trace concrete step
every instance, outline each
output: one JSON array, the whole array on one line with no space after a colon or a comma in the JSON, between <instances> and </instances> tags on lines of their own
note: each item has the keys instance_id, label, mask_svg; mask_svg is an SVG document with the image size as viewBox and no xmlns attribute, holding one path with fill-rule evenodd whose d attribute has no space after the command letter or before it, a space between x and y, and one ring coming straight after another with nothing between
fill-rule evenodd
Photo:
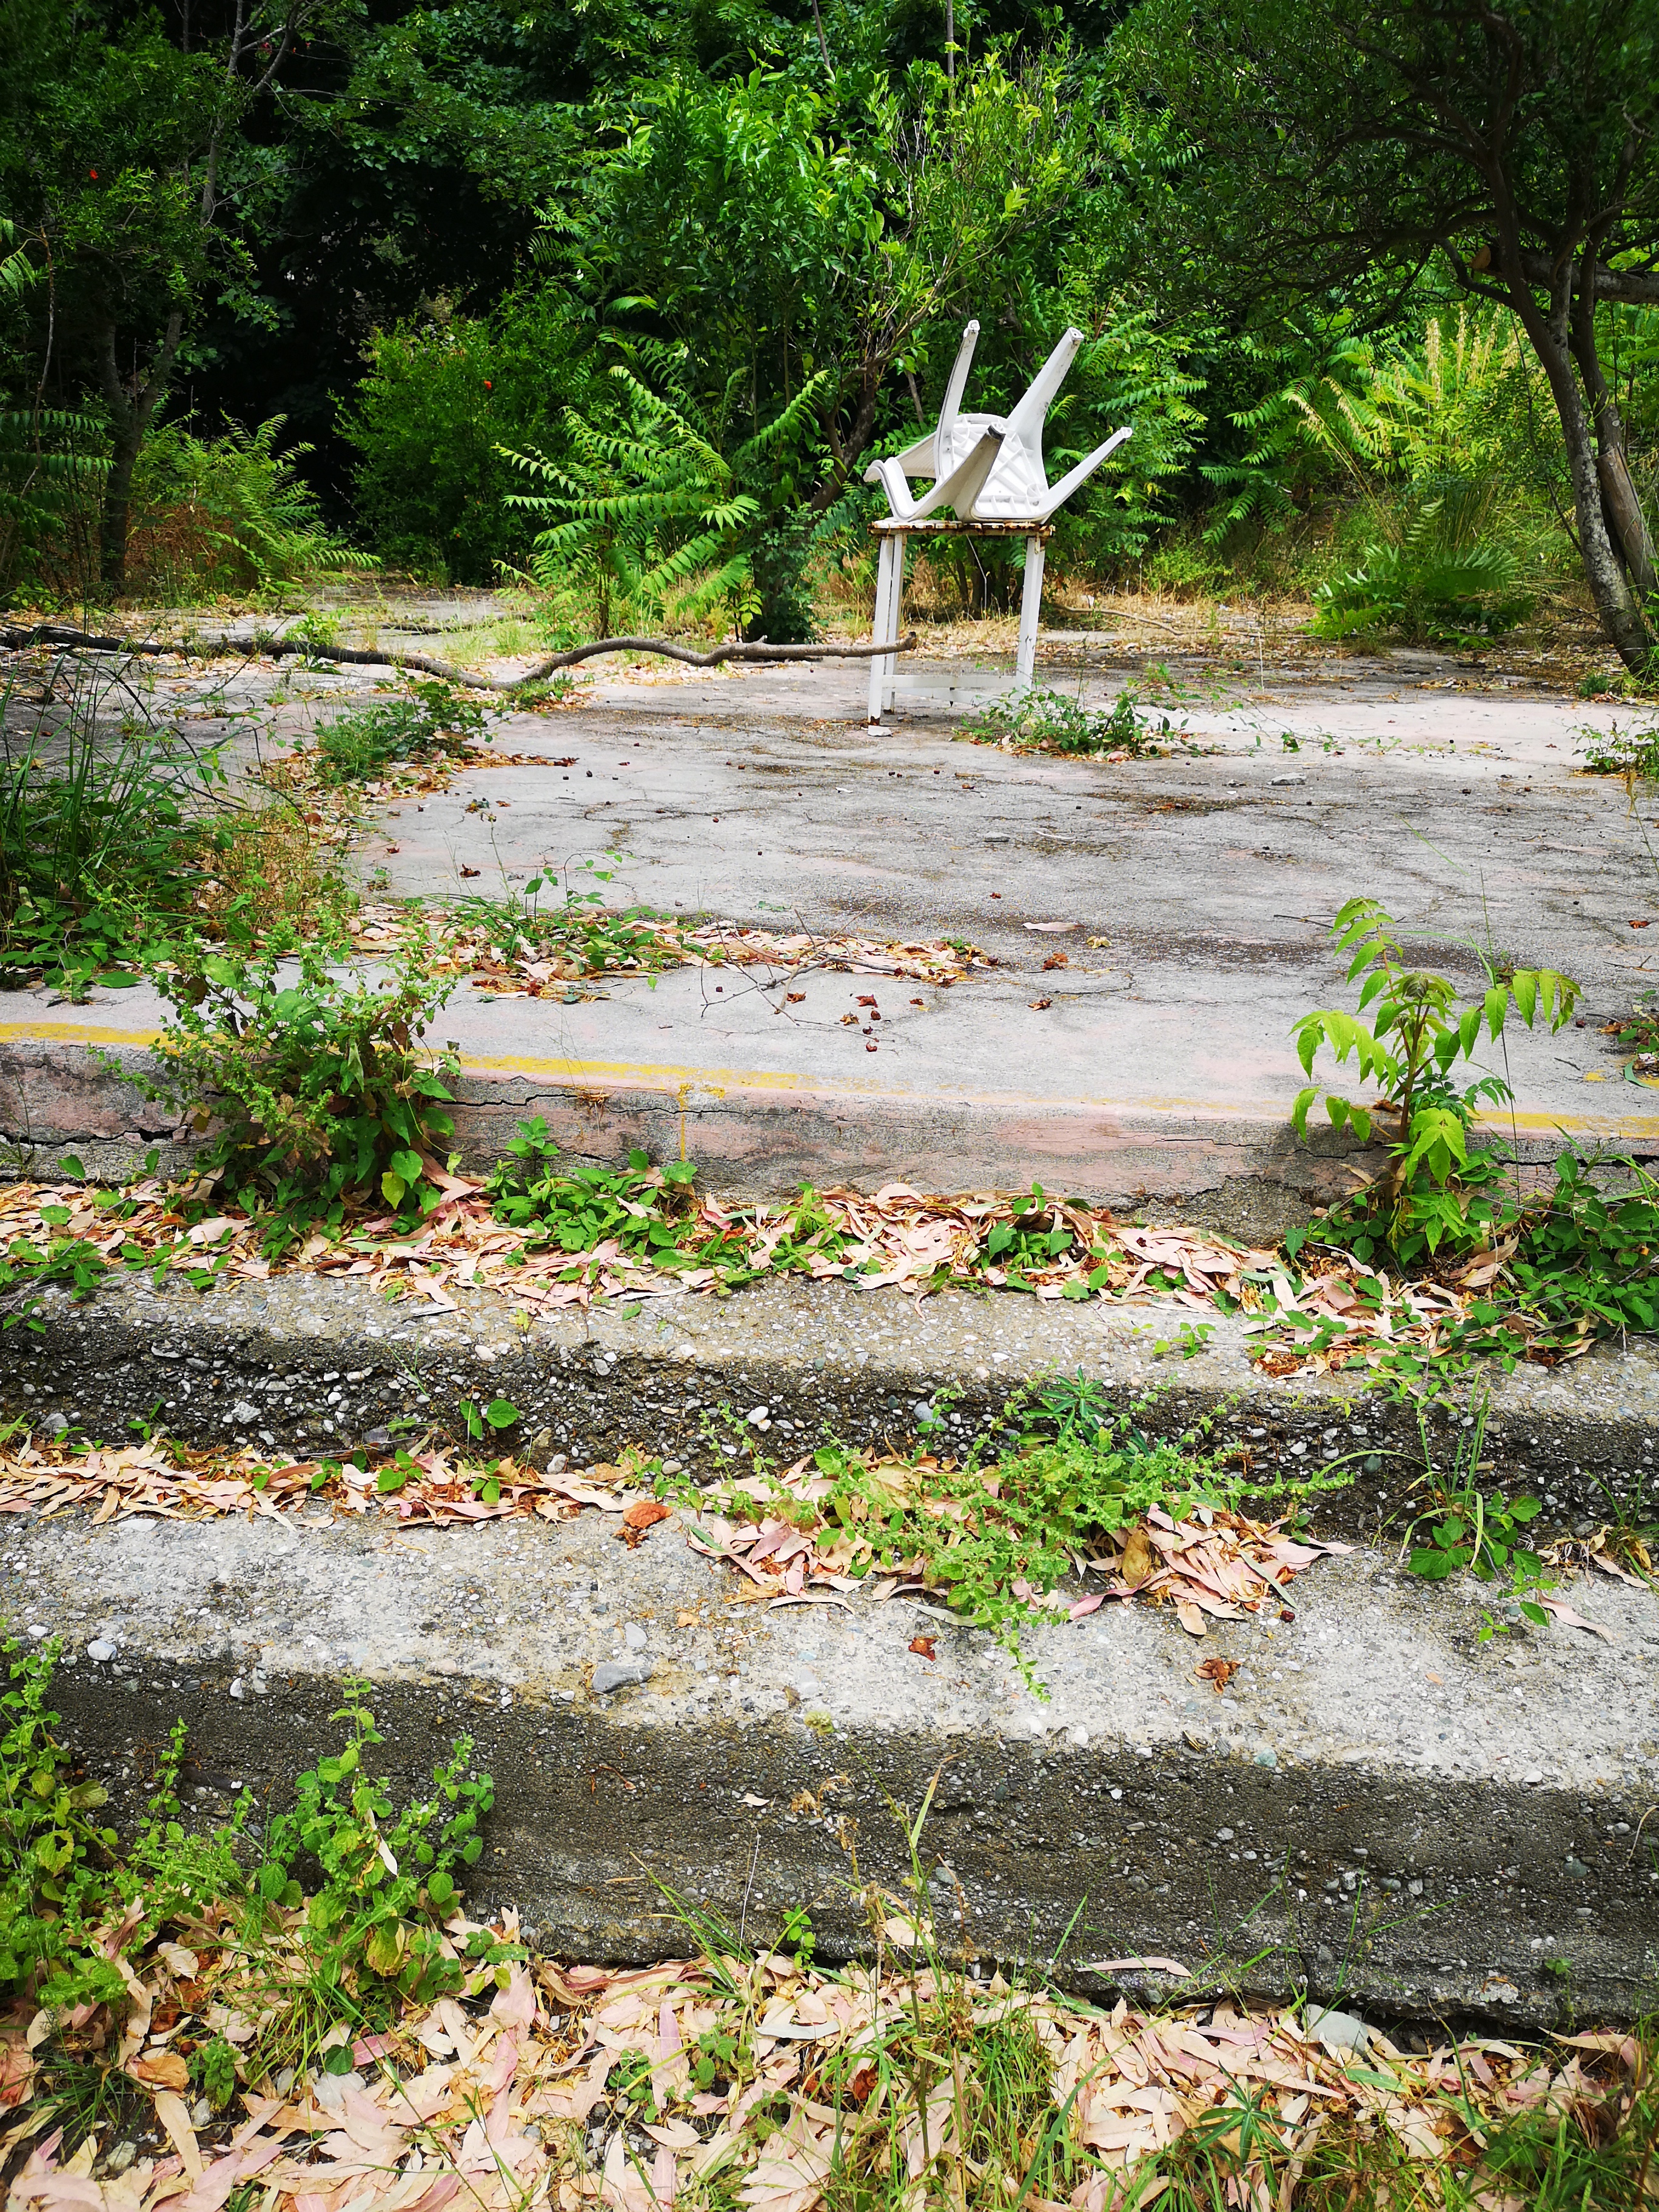
<instances>
[{"instance_id":1,"label":"concrete step","mask_svg":"<svg viewBox=\"0 0 1659 2212\"><path fill-rule=\"evenodd\" d=\"M743 1420L763 1408L770 1444L792 1457L832 1435L859 1445L909 1432L918 1408L949 1390L953 1441L994 1431L1011 1391L1048 1373L1085 1373L1121 1401L1159 1389L1145 1423L1172 1435L1202 1418L1248 1450L1257 1479L1293 1480L1340 1454L1358 1477L1320 1509L1334 1526L1372 1529L1424 1465L1417 1406L1367 1388L1364 1370L1274 1378L1248 1361L1242 1321L1217 1316L1212 1338L1190 1358L1152 1353L1175 1327L1171 1310L949 1291L914 1302L892 1291L859 1291L842 1283L770 1279L723 1300L691 1296L553 1312L520 1328L500 1293L455 1288L455 1310L421 1320L351 1281L297 1274L223 1284L210 1294L125 1277L80 1305L55 1288L43 1293L39 1328L10 1332L0 1399L9 1412L118 1442L144 1420L190 1443L341 1453L404 1418L464 1441L461 1403L505 1398L520 1418L503 1442L521 1444L543 1433L575 1464L616 1462L627 1446L713 1473L720 1457L702 1431L708 1413L727 1402ZM1566 1366L1481 1371L1475 1388L1491 1395L1485 1451L1497 1480L1539 1495L1554 1527L1651 1501L1659 1476L1659 1345L1607 1341ZM1468 1413L1443 1401L1422 1415L1443 1465Z\"/></svg>"},{"instance_id":2,"label":"concrete step","mask_svg":"<svg viewBox=\"0 0 1659 2212\"><path fill-rule=\"evenodd\" d=\"M515 1902L542 1945L570 1955L629 1960L672 1954L684 1942L656 1882L755 1936L776 1933L784 1907L809 1902L826 1955L846 1956L865 1936L857 1883L908 1872L896 1811L915 1814L934 1790L921 1852L940 1926L992 1958L1055 1959L1066 1982L1095 1991L1228 1984L1265 1994L1296 1987L1389 2015L1464 2014L1512 2031L1635 2014L1652 1987L1659 1861L1641 1832L1659 1775L1654 1714L1659 1634L1650 1595L1601 1581L1579 1601L1615 1641L1564 1631L1484 1646L1468 1594L1403 1579L1393 1555L1368 1548L1298 1577L1294 1619L1222 1623L1196 1648L1164 1609L1118 1606L1030 1639L1050 1702L1028 1692L988 1638L906 1600L779 1611L752 1603L669 1522L628 1552L604 1515L448 1531L399 1529L390 1518L333 1524L313 1510L289 1519L16 1521L9 1529L4 1585L14 1620L65 1636L72 1651L52 1691L88 1774L111 1787L118 1820L137 1814L155 1746L183 1715L201 1812L222 1811L234 1784L279 1802L288 1778L331 1747L342 1679L367 1677L395 1785L414 1790L458 1730L498 1782L480 1886L483 1903ZM622 1650L628 1625L643 1634L636 1684L596 1696L592 1668ZM1194 1674L1198 1657L1219 1651L1242 1668L1222 1697ZM1189 1969L1190 1984L1159 1971L1091 1963L1158 1958Z\"/></svg>"},{"instance_id":3,"label":"concrete step","mask_svg":"<svg viewBox=\"0 0 1659 2212\"><path fill-rule=\"evenodd\" d=\"M1344 1374L1276 1380L1251 1367L1233 1321L1190 1359L1153 1358L1171 1311L770 1280L722 1302L685 1296L515 1321L500 1294L457 1290L453 1312L421 1322L350 1283L292 1274L196 1293L125 1279L79 1306L49 1291L36 1329L8 1334L0 1398L11 1413L118 1440L148 1419L188 1443L337 1453L406 1418L459 1439L462 1401L506 1397L520 1416L503 1443L613 1462L629 1443L705 1474L726 1462L703 1418L723 1403L789 1457L825 1436L900 1441L945 1390L953 1441L994 1431L1010 1390L1049 1370L1088 1373L1124 1401L1163 1384L1146 1421L1167 1432L1206 1417L1267 1481L1349 1457L1357 1481L1317 1502L1317 1526L1364 1540L1298 1582L1294 1620L1215 1624L1200 1653L1164 1611L1119 1606L1030 1639L1052 1702L1026 1692L982 1637L908 1601L781 1612L750 1603L667 1522L629 1553L595 1516L434 1532L383 1514L98 1522L77 1510L10 1522L3 1589L16 1625L68 1633L77 1655L55 1693L88 1765L131 1814L173 1714L185 1715L205 1812L235 1780L273 1789L328 1746L343 1675L368 1677L395 1773L414 1785L459 1727L498 1776L485 1901L516 1901L551 1948L637 1959L683 1946L653 1876L753 1931L806 1899L833 1955L860 1942L852 1862L891 1882L907 1871L891 1807L917 1809L939 1773L926 1839L932 1893L985 1954L1060 1957L1068 1980L1168 1991L1171 1978L1090 1961L1168 1957L1206 1979L1526 2027L1637 2011L1654 1972L1656 1620L1650 1592L1581 1577L1571 1600L1612 1641L1566 1626L1480 1644L1483 1590L1404 1579L1389 1531L1424 1454L1418 1411ZM574 1006L457 999L465 1146L478 1163L533 1111L578 1155L691 1157L738 1196L833 1182L1054 1188L1269 1238L1348 1181L1340 1145L1291 1145L1294 1018L1345 998L1323 926L1352 892L1379 895L1404 921L1579 976L1586 1027L1510 1042L1522 1153L1602 1140L1659 1152L1653 1093L1622 1082L1596 1025L1648 985L1658 888L1624 790L1571 772L1576 702L1419 691L1390 675L1171 702L1200 750L1130 764L1017 757L951 743L952 725L921 711L865 731L855 674L795 670L732 683L598 684L574 710L504 724L500 742L548 765L468 771L443 798L385 811L360 857L410 893L452 895L620 849L629 894L654 908L897 939L961 933L1002 964L949 991L882 982L878 1051L839 1020L865 981L815 973L798 1003L686 972ZM1540 1496L1551 1531L1651 1498L1659 1431L1659 1352L1637 1341L1491 1381L1490 1479ZM19 1005L0 1031L0 1128L112 1170L167 1129L87 1048L143 1054L159 1009L129 992L79 1008ZM607 1697L591 1686L626 1622L644 1631L647 1678ZM1474 1416L1443 1402L1421 1416L1441 1467ZM1222 1698L1193 1673L1211 1651L1243 1662ZM1476 978L1468 952L1437 945L1430 957Z\"/></svg>"}]
</instances>

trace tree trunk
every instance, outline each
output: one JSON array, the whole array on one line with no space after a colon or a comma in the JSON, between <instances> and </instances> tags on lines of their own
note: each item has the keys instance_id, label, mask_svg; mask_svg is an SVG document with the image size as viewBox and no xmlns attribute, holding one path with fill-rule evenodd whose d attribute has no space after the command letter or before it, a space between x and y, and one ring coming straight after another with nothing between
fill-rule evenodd
<instances>
[{"instance_id":1,"label":"tree trunk","mask_svg":"<svg viewBox=\"0 0 1659 2212\"><path fill-rule=\"evenodd\" d=\"M1654 642L1609 533L1595 441L1578 377L1565 334L1542 312L1525 281L1513 281L1509 288L1515 309L1543 367L1562 426L1584 570L1604 631L1626 667L1638 675L1649 675L1654 661Z\"/></svg>"},{"instance_id":2,"label":"tree trunk","mask_svg":"<svg viewBox=\"0 0 1659 2212\"><path fill-rule=\"evenodd\" d=\"M1571 353L1588 396L1596 441L1598 471L1604 512L1612 538L1636 592L1646 598L1659 588L1653 544L1628 467L1626 434L1619 408L1601 369L1595 326L1596 256L1588 249L1578 269L1570 325Z\"/></svg>"},{"instance_id":3,"label":"tree trunk","mask_svg":"<svg viewBox=\"0 0 1659 2212\"><path fill-rule=\"evenodd\" d=\"M1659 591L1659 568L1646 520L1629 471L1620 423L1617 442L1598 440L1598 468L1603 499L1611 531L1618 542L1630 580L1638 592L1649 596ZM1614 420L1618 424L1617 410L1610 410Z\"/></svg>"},{"instance_id":4,"label":"tree trunk","mask_svg":"<svg viewBox=\"0 0 1659 2212\"><path fill-rule=\"evenodd\" d=\"M113 451L103 495L100 521L100 581L118 593L125 587L131 489L136 465L156 408L167 391L182 332L183 312L176 308L169 316L144 381L131 393L122 382L116 357L116 330L112 322L106 325L100 356L100 387L110 416Z\"/></svg>"}]
</instances>

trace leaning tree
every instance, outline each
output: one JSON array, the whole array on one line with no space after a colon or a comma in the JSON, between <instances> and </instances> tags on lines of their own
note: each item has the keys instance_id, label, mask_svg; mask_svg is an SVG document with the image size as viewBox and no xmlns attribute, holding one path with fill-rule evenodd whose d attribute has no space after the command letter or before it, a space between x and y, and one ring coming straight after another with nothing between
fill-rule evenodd
<instances>
[{"instance_id":1,"label":"leaning tree","mask_svg":"<svg viewBox=\"0 0 1659 2212\"><path fill-rule=\"evenodd\" d=\"M1396 273L1403 288L1436 256L1460 289L1511 309L1535 355L1560 420L1584 569L1607 635L1632 670L1652 669L1658 585L1652 540L1627 466L1626 430L1598 354L1595 308L1607 301L1659 305L1659 0L1145 0L1113 42L1119 82L1139 129L1164 149L1157 186L1142 191L1143 240L1160 273L1200 290L1278 302L1328 295L1366 272Z\"/></svg>"}]
</instances>

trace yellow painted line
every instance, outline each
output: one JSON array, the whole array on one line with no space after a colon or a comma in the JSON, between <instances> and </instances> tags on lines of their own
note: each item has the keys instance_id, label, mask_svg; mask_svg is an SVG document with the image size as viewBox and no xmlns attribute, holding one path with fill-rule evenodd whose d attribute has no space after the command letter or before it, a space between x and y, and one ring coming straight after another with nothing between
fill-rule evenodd
<instances>
[{"instance_id":1,"label":"yellow painted line","mask_svg":"<svg viewBox=\"0 0 1659 2212\"><path fill-rule=\"evenodd\" d=\"M586 1060L526 1054L465 1054L461 1063L465 1072L518 1074L579 1091L598 1092L624 1088L665 1093L683 1112L695 1102L737 1093L805 1097L849 1097L896 1107L922 1105L936 1108L945 1097L963 1104L1050 1113L1065 1110L1214 1121L1247 1119L1274 1123L1286 1115L1238 1104L1175 1096L1127 1101L1101 1096L1042 1097L1017 1092L935 1089L922 1092L886 1086L863 1078L830 1078L770 1070ZM1659 1114L1621 1116L1496 1109L1479 1117L1484 1127L1540 1134L1613 1135L1629 1141L1659 1139ZM0 1024L0 1042L61 1042L145 1047L154 1045L161 1033L45 1021Z\"/></svg>"}]
</instances>

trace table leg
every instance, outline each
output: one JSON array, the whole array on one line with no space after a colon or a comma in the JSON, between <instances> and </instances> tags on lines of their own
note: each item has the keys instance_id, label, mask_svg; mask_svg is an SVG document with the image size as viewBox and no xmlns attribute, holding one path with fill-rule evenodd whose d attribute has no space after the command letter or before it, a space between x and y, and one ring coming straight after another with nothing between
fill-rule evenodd
<instances>
[{"instance_id":1,"label":"table leg","mask_svg":"<svg viewBox=\"0 0 1659 2212\"><path fill-rule=\"evenodd\" d=\"M1030 690L1033 681L1039 614L1044 570L1044 549L1042 538L1034 534L1027 538L1018 644L1015 688L1021 691Z\"/></svg>"},{"instance_id":2,"label":"table leg","mask_svg":"<svg viewBox=\"0 0 1659 2212\"><path fill-rule=\"evenodd\" d=\"M872 618L872 644L884 644L896 636L890 610L890 585L896 541L893 536L884 534L880 538L876 592ZM889 657L879 653L871 656L867 720L872 724L879 722L883 712L885 671L889 665Z\"/></svg>"}]
</instances>

